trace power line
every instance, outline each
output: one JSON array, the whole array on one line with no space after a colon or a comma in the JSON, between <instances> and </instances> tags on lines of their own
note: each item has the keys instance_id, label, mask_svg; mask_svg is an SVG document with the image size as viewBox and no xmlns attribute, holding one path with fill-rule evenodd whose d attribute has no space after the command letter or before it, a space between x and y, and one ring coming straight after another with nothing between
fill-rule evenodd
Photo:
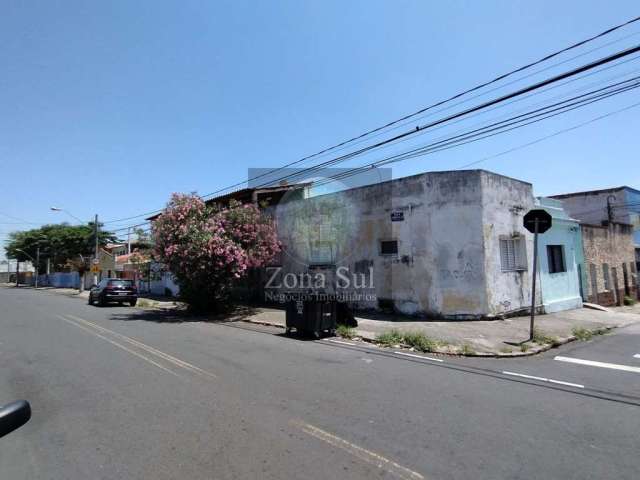
<instances>
[{"instance_id":1,"label":"power line","mask_svg":"<svg viewBox=\"0 0 640 480\"><path fill-rule=\"evenodd\" d=\"M609 28L595 35L575 43L545 56L533 62L517 68L488 81L457 94L444 100L435 103L381 126L368 131L315 153L307 156L278 168L274 169L267 173L249 180L254 180L268 174L273 173L326 153L375 133L439 106L495 83L515 74L533 67L571 50L578 48L588 43L612 33L622 28L632 24L640 20L640 16ZM162 211L161 209L132 216L110 221L104 223L116 223L122 221L130 220L144 216L153 215ZM243 181L205 195L204 194L203 198L209 197L223 191L246 184Z\"/></svg>"},{"instance_id":2,"label":"power line","mask_svg":"<svg viewBox=\"0 0 640 480\"><path fill-rule=\"evenodd\" d=\"M284 169L342 146L398 123L454 100L492 84L500 81L512 75L530 68L557 56L563 53L571 50L609 34L617 30L640 20L640 16L618 25L617 25L589 38L552 53L538 60L501 75L489 81L471 88L441 101L437 102L405 116L381 126L368 131L342 142L296 161L289 163L270 172L268 174ZM208 197L229 189L235 187L243 185L244 181L202 196ZM263 174L252 179L254 180L267 174Z\"/></svg>"},{"instance_id":3,"label":"power line","mask_svg":"<svg viewBox=\"0 0 640 480\"><path fill-rule=\"evenodd\" d=\"M524 115L520 115L501 122L496 122L488 126L438 141L370 163L336 175L319 182L314 182L315 186L323 185L335 180L344 178L381 166L445 150L490 137L532 124L567 112L595 102L640 86L640 81L633 85L583 99L579 102L570 103L558 108L549 110L552 106L544 107L548 111L531 115L542 110L531 111ZM545 139L579 127L633 107L633 106L601 116L569 129L565 129L555 134L542 138ZM542 117L526 122L526 120L542 116ZM487 133L495 130L500 130L494 133ZM519 116L520 120L514 121ZM531 143L537 143L543 139ZM519 123L521 125L511 126ZM506 125L511 127L505 129ZM562 103L568 102L571 98Z\"/></svg>"},{"instance_id":4,"label":"power line","mask_svg":"<svg viewBox=\"0 0 640 480\"><path fill-rule=\"evenodd\" d=\"M325 168L330 165L334 165L353 157L403 138L406 138L416 133L467 115L471 113L475 112L536 90L559 81L606 64L640 51L640 45L635 46L581 66L554 76L534 84L466 109L462 111L434 121L397 135L391 138L360 149L358 150L302 170L290 175L273 180L265 184L257 185L256 188L271 184L288 178L294 176L298 176L302 173L316 171L321 168Z\"/></svg>"},{"instance_id":5,"label":"power line","mask_svg":"<svg viewBox=\"0 0 640 480\"><path fill-rule=\"evenodd\" d=\"M635 77L631 79L604 87L543 108L531 111L524 115L519 115L507 120L489 125L493 129L489 130L486 127L469 132L461 136L450 138L445 142L440 142L399 154L354 170L353 174L363 171L372 167L407 159L451 148L474 141L479 140L537 122L593 102L626 91L630 88L637 88L637 84L631 86L621 87L619 91L605 92L605 90L636 80L640 77ZM450 118L462 117L467 112L478 111L486 106L499 103L502 98L511 98L567 77L590 69L613 60L640 50L640 45L612 55L565 73L556 76L533 85L503 96L467 110L436 121L416 129L424 130L432 126L446 122ZM487 134L487 132L503 128L506 121L512 121L518 118L529 119L535 112L543 112L536 116L544 116L519 126L510 128L501 132ZM301 173L318 170L325 167L329 164L334 164L345 160L345 155L323 163L286 176L287 177L297 176ZM564 104L556 114L549 108ZM567 104L567 102L586 97L585 101L576 102L576 104ZM604 92L595 97L587 97L599 92ZM350 174L342 173L339 178L344 178ZM379 143L389 143L398 137ZM353 151L349 156L355 156ZM130 227L126 227L118 230L124 230ZM375 145L366 148L372 149ZM503 127L497 126L503 123ZM432 148L439 145L437 149ZM475 140L471 139L480 136ZM508 125L520 122L514 122ZM405 136L407 132L401 135Z\"/></svg>"},{"instance_id":6,"label":"power line","mask_svg":"<svg viewBox=\"0 0 640 480\"><path fill-rule=\"evenodd\" d=\"M633 108L640 106L640 102L639 102L618 110L601 115L571 127L559 130L549 135L544 136L532 141L504 151L458 167L458 169L464 169L482 162L496 158L530 146L534 145L543 141L577 129Z\"/></svg>"}]
</instances>

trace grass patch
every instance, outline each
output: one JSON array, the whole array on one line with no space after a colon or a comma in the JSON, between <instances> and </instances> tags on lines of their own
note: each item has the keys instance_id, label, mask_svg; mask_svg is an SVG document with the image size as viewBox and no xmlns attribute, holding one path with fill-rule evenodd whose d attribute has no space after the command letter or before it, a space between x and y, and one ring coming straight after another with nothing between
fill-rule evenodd
<instances>
[{"instance_id":1,"label":"grass patch","mask_svg":"<svg viewBox=\"0 0 640 480\"><path fill-rule=\"evenodd\" d=\"M146 308L154 306L151 304L153 303L148 300L139 298L137 301L136 305L137 307Z\"/></svg>"},{"instance_id":2,"label":"grass patch","mask_svg":"<svg viewBox=\"0 0 640 480\"><path fill-rule=\"evenodd\" d=\"M349 339L351 339L356 336L356 330L353 328L346 325L340 324L338 324L336 330L336 334L341 337Z\"/></svg>"},{"instance_id":3,"label":"grass patch","mask_svg":"<svg viewBox=\"0 0 640 480\"><path fill-rule=\"evenodd\" d=\"M623 301L624 305L629 306L635 305L638 302L633 297L629 296L624 296Z\"/></svg>"},{"instance_id":4,"label":"grass patch","mask_svg":"<svg viewBox=\"0 0 640 480\"><path fill-rule=\"evenodd\" d=\"M581 327L575 327L572 329L572 333L578 340L582 341L586 341L590 340L593 336L593 333L589 330L585 328Z\"/></svg>"},{"instance_id":5,"label":"grass patch","mask_svg":"<svg viewBox=\"0 0 640 480\"><path fill-rule=\"evenodd\" d=\"M381 344L386 345L394 345L402 343L403 337L401 333L397 329L393 329L382 333L376 336L376 341Z\"/></svg>"},{"instance_id":6,"label":"grass patch","mask_svg":"<svg viewBox=\"0 0 640 480\"><path fill-rule=\"evenodd\" d=\"M475 350L470 344L466 343L462 345L461 349L461 353L464 355L473 355L477 352Z\"/></svg>"},{"instance_id":7,"label":"grass patch","mask_svg":"<svg viewBox=\"0 0 640 480\"><path fill-rule=\"evenodd\" d=\"M591 340L594 336L606 334L609 331L605 328L599 328L590 330L582 327L575 327L572 329L572 333L579 341L586 341Z\"/></svg>"},{"instance_id":8,"label":"grass patch","mask_svg":"<svg viewBox=\"0 0 640 480\"><path fill-rule=\"evenodd\" d=\"M431 338L420 332L409 332L403 333L396 329L392 329L378 335L376 338L376 342L388 346L402 344L412 347L417 350L423 352L432 352L436 351L438 347L446 345L446 342L444 342Z\"/></svg>"},{"instance_id":9,"label":"grass patch","mask_svg":"<svg viewBox=\"0 0 640 480\"><path fill-rule=\"evenodd\" d=\"M500 349L500 353L507 354L511 354L513 351L514 350L510 347L504 347Z\"/></svg>"},{"instance_id":10,"label":"grass patch","mask_svg":"<svg viewBox=\"0 0 640 480\"><path fill-rule=\"evenodd\" d=\"M530 345L525 343L524 343L520 345L520 351L524 353L525 352L526 352L530 349Z\"/></svg>"},{"instance_id":11,"label":"grass patch","mask_svg":"<svg viewBox=\"0 0 640 480\"><path fill-rule=\"evenodd\" d=\"M557 338L547 334L541 330L534 329L533 337L532 341L538 344L543 345L550 344L555 346L559 345L559 341Z\"/></svg>"},{"instance_id":12,"label":"grass patch","mask_svg":"<svg viewBox=\"0 0 640 480\"><path fill-rule=\"evenodd\" d=\"M431 338L427 336L420 332L408 332L403 335L403 343L412 347L419 351L426 352L434 352L440 344L438 341Z\"/></svg>"}]
</instances>

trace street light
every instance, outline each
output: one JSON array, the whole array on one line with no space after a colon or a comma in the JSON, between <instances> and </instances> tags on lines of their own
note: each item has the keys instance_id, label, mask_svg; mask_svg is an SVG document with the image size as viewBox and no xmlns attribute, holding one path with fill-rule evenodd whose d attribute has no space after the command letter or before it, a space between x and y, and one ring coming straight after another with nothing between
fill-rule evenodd
<instances>
[{"instance_id":1,"label":"street light","mask_svg":"<svg viewBox=\"0 0 640 480\"><path fill-rule=\"evenodd\" d=\"M15 250L21 252L26 255L34 262L35 268L35 288L38 289L39 266L40 258L40 243L46 240L42 239L35 242L37 245L36 256L35 260L29 253L21 249L17 248Z\"/></svg>"},{"instance_id":2,"label":"street light","mask_svg":"<svg viewBox=\"0 0 640 480\"><path fill-rule=\"evenodd\" d=\"M36 272L35 283L35 288L37 288L38 284L38 268L37 261L29 254L25 251L21 249L17 248L15 250L20 252L24 254L30 258L33 262L36 262L35 265ZM17 266L16 275L16 286L19 286L19 269ZM39 245L38 248L38 253L39 251ZM18 265L19 264L19 260L17 264Z\"/></svg>"},{"instance_id":3,"label":"street light","mask_svg":"<svg viewBox=\"0 0 640 480\"><path fill-rule=\"evenodd\" d=\"M83 220L77 217L67 210L65 209L53 206L49 208L52 211L59 212L63 212L75 219L81 223L88 223Z\"/></svg>"},{"instance_id":4,"label":"street light","mask_svg":"<svg viewBox=\"0 0 640 480\"><path fill-rule=\"evenodd\" d=\"M96 213L94 220L94 226L95 246L94 261L98 262L99 254L98 221L98 216ZM82 223L87 223L69 212L68 210L62 208L51 206L50 210L58 212L63 212L67 214ZM97 273L94 272L94 284L98 284L98 278Z\"/></svg>"}]
</instances>

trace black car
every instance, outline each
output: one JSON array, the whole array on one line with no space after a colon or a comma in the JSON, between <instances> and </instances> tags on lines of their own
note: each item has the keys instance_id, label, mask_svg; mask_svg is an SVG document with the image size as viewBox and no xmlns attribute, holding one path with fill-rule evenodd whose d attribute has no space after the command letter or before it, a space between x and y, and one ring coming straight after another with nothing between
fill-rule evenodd
<instances>
[{"instance_id":1,"label":"black car","mask_svg":"<svg viewBox=\"0 0 640 480\"><path fill-rule=\"evenodd\" d=\"M133 280L120 279L116 278L107 278L102 280L96 285L91 288L88 301L89 305L97 304L103 306L111 302L116 302L121 304L126 302L132 306L136 306L138 295L137 289Z\"/></svg>"}]
</instances>

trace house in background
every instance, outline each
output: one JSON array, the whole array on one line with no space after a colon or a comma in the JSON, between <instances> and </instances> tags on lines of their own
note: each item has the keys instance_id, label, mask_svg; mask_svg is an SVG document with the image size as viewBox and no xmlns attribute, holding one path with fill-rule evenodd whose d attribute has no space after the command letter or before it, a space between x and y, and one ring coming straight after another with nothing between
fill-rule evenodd
<instances>
[{"instance_id":1,"label":"house in background","mask_svg":"<svg viewBox=\"0 0 640 480\"><path fill-rule=\"evenodd\" d=\"M566 210L570 216L590 225L601 225L605 222L613 222L631 225L635 252L634 262L636 271L640 270L640 190L635 189L628 186L622 186L613 188L555 195L551 197L562 200Z\"/></svg>"},{"instance_id":2,"label":"house in background","mask_svg":"<svg viewBox=\"0 0 640 480\"><path fill-rule=\"evenodd\" d=\"M640 249L640 191L627 186L557 195L550 197L562 201L565 209L571 217L578 219L581 223L582 239L584 248L585 266L584 273L586 277L584 288L589 301L603 305L621 305L625 296L638 296L638 257Z\"/></svg>"},{"instance_id":3,"label":"house in background","mask_svg":"<svg viewBox=\"0 0 640 480\"><path fill-rule=\"evenodd\" d=\"M546 210L552 217L552 227L538 238L538 246L540 295L545 313L554 312L582 307L584 291L584 261L581 229L578 221L569 217L563 208L563 203L559 200L539 197L536 202L536 207Z\"/></svg>"}]
</instances>

